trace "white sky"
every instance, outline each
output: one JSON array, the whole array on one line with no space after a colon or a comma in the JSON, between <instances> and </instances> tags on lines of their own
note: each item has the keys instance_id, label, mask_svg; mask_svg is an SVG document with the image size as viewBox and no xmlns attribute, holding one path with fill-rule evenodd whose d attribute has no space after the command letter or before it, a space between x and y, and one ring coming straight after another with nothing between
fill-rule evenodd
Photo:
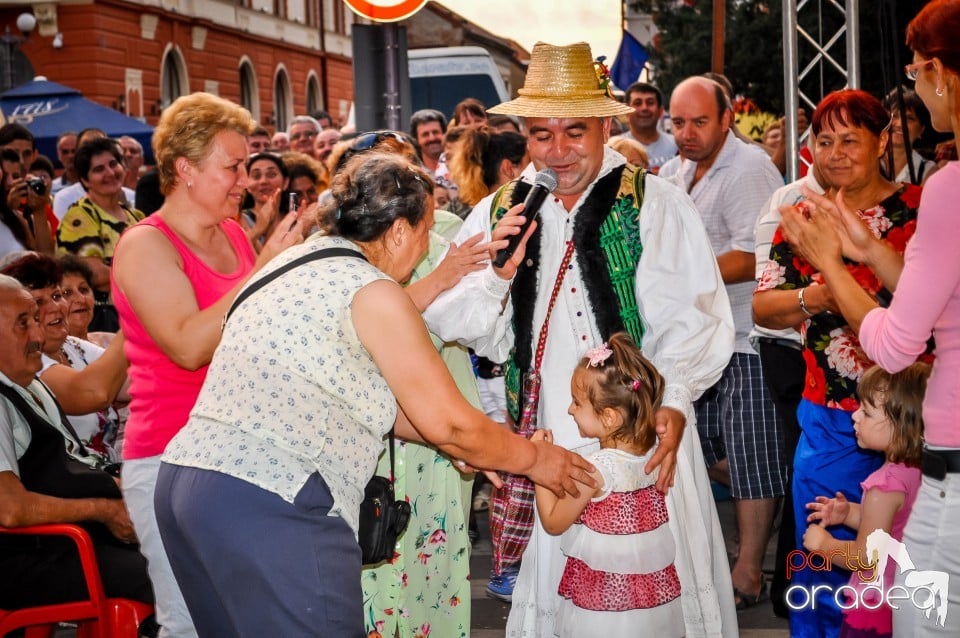
<instances>
[{"instance_id":1,"label":"white sky","mask_svg":"<svg viewBox=\"0 0 960 638\"><path fill-rule=\"evenodd\" d=\"M590 44L594 57L605 55L607 65L612 64L619 46L621 37L621 0L439 0L440 3L497 35L514 39L529 51L537 41L544 41L557 46L585 40Z\"/></svg>"}]
</instances>

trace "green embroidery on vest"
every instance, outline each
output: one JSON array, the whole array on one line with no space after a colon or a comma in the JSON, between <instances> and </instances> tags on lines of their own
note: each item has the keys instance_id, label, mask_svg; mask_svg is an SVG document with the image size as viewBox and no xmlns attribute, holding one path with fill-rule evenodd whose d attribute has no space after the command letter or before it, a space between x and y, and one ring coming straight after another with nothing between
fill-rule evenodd
<instances>
[{"instance_id":1,"label":"green embroidery on vest","mask_svg":"<svg viewBox=\"0 0 960 638\"><path fill-rule=\"evenodd\" d=\"M507 410L511 417L515 422L519 420L520 406L520 393L522 385L521 374L514 357L514 350L512 349L507 360L503 365ZM510 208L517 182L511 181L500 188L496 193L491 205L491 231Z\"/></svg>"},{"instance_id":2,"label":"green embroidery on vest","mask_svg":"<svg viewBox=\"0 0 960 638\"><path fill-rule=\"evenodd\" d=\"M619 303L619 314L626 330L640 348L644 332L643 322L639 314L635 293L636 268L643 251L639 228L639 210L643 200L644 171L628 164L623 171L620 188L610 213L600 227L600 241L612 286Z\"/></svg>"},{"instance_id":3,"label":"green embroidery on vest","mask_svg":"<svg viewBox=\"0 0 960 638\"><path fill-rule=\"evenodd\" d=\"M512 180L500 188L495 195L491 205L491 232L496 224L506 213L511 207L510 202L512 201L517 182Z\"/></svg>"}]
</instances>

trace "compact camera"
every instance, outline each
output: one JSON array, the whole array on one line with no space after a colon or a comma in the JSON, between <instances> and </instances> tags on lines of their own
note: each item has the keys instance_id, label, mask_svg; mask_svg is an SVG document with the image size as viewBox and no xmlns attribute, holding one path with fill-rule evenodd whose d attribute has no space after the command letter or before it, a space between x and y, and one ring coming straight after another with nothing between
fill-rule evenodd
<instances>
[{"instance_id":1,"label":"compact camera","mask_svg":"<svg viewBox=\"0 0 960 638\"><path fill-rule=\"evenodd\" d=\"M25 180L28 187L35 193L39 195L43 195L46 191L46 187L45 183L42 178L36 177L29 177Z\"/></svg>"}]
</instances>

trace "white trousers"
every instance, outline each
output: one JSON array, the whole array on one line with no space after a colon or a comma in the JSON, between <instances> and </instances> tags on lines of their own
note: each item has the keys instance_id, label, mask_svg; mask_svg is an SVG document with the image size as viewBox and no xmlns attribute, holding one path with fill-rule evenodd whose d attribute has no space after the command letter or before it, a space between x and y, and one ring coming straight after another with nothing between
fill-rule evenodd
<instances>
[{"instance_id":1,"label":"white trousers","mask_svg":"<svg viewBox=\"0 0 960 638\"><path fill-rule=\"evenodd\" d=\"M197 633L179 587L174 576L160 537L154 509L154 495L160 463L160 456L124 461L122 469L122 489L126 506L140 543L140 550L148 562L148 573L154 589L156 621L161 625L160 638L197 638Z\"/></svg>"},{"instance_id":2,"label":"white trousers","mask_svg":"<svg viewBox=\"0 0 960 638\"><path fill-rule=\"evenodd\" d=\"M893 614L893 636L900 638L960 637L960 474L949 474L942 482L925 476L905 529L903 541L916 569L903 573L898 569L894 584L904 587L910 599L894 601L897 606ZM948 576L948 591L945 599L930 597L930 592L937 589L936 583L943 578L943 572ZM938 621L938 614L945 624L941 627Z\"/></svg>"}]
</instances>

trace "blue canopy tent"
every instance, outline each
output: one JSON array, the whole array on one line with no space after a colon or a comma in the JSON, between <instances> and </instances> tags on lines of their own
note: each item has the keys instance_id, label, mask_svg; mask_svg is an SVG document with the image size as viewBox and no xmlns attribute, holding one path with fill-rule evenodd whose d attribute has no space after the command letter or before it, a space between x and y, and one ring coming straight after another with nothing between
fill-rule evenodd
<instances>
[{"instance_id":1,"label":"blue canopy tent","mask_svg":"<svg viewBox=\"0 0 960 638\"><path fill-rule=\"evenodd\" d=\"M136 138L143 146L146 164L153 163L152 148L150 142L154 127L85 98L78 90L44 79L37 79L0 94L0 123L16 122L23 125L33 133L40 153L57 163L56 140L63 131L78 131L90 127L101 128L108 136L116 138L126 135Z\"/></svg>"}]
</instances>

